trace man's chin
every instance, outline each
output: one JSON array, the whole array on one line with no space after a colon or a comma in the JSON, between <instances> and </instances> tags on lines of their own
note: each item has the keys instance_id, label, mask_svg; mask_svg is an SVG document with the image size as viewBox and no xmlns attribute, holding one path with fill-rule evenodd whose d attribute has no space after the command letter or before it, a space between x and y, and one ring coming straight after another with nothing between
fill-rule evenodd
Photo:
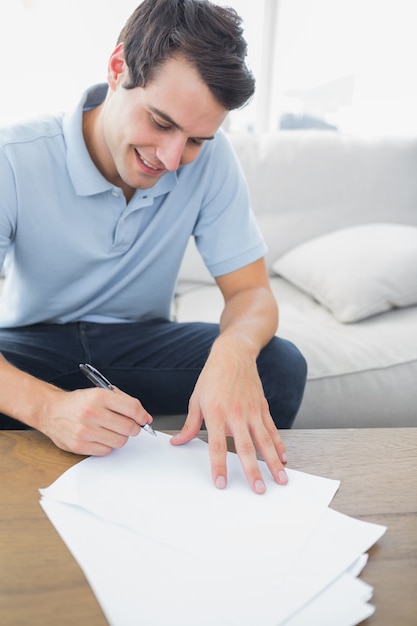
<instances>
[{"instance_id":1,"label":"man's chin","mask_svg":"<svg viewBox=\"0 0 417 626\"><path fill-rule=\"evenodd\" d=\"M138 189L147 189L152 187L156 185L159 180L164 176L166 172L157 175L153 175L141 176L140 179L139 183L137 186Z\"/></svg>"}]
</instances>

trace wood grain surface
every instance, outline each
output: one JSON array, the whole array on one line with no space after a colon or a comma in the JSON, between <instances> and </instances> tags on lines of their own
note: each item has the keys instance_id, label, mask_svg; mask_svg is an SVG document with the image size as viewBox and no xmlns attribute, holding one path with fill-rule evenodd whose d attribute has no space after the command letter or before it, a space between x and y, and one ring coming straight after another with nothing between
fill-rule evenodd
<instances>
[{"instance_id":1,"label":"wood grain surface","mask_svg":"<svg viewBox=\"0 0 417 626\"><path fill-rule=\"evenodd\" d=\"M389 528L377 545L371 549L369 561L361 577L374 587L375 614L362 624L369 626L415 626L417 622L417 428L386 429L281 430L287 449L290 468L341 480L341 486L331 505L334 509L357 518L385 525ZM44 435L34 431L0 431L0 622L2 626L54 626L58 624L100 626L107 622L81 570L39 505L39 488L48 486L67 469L83 458L57 449Z\"/></svg>"}]
</instances>

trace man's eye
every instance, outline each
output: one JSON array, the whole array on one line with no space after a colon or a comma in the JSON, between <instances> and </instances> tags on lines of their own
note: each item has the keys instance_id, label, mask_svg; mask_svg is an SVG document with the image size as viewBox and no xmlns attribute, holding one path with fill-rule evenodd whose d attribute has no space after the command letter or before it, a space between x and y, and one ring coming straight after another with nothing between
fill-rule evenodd
<instances>
[{"instance_id":1,"label":"man's eye","mask_svg":"<svg viewBox=\"0 0 417 626\"><path fill-rule=\"evenodd\" d=\"M154 126L159 129L164 130L169 130L170 128L170 126L159 123L154 117L151 117L151 121Z\"/></svg>"},{"instance_id":2,"label":"man's eye","mask_svg":"<svg viewBox=\"0 0 417 626\"><path fill-rule=\"evenodd\" d=\"M197 139L195 138L191 138L190 137L189 142L196 146L200 147L204 144L204 140Z\"/></svg>"}]
</instances>

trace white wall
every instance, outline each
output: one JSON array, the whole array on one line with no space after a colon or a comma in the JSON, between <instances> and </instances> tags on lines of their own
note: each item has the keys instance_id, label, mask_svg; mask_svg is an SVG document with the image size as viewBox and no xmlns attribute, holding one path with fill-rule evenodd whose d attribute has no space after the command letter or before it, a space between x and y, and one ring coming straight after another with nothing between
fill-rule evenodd
<instances>
[{"instance_id":1,"label":"white wall","mask_svg":"<svg viewBox=\"0 0 417 626\"><path fill-rule=\"evenodd\" d=\"M414 0L217 0L221 4L234 6L243 17L249 46L249 63L257 79L257 93L250 107L231 115L231 128L238 130L248 127L275 130L282 111L317 112L346 132L360 134L417 134L417 84L414 65L417 58L417 39L414 32ZM120 30L128 16L138 4L139 0L0 0L0 50L2 66L0 125L42 111L67 108L89 84L106 79L107 60ZM325 82L324 93L336 93L339 101L329 107L322 95ZM265 28L271 28L271 15L275 15L272 25L272 35L265 51ZM352 82L339 83L345 76L352 77Z\"/></svg>"}]
</instances>

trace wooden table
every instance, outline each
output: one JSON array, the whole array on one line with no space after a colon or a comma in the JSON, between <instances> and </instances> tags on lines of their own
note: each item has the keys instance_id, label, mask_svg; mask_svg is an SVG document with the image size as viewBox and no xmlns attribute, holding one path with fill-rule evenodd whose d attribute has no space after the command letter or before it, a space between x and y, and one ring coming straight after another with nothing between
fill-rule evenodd
<instances>
[{"instance_id":1,"label":"wooden table","mask_svg":"<svg viewBox=\"0 0 417 626\"><path fill-rule=\"evenodd\" d=\"M373 602L377 612L363 624L383 626L413 626L417 624L417 428L388 429L294 430L281 432L286 444L291 468L341 480L341 486L331 505L336 510L354 517L386 525L389 529L370 552L370 559L362 575L364 580L374 586ZM82 458L59 450L44 436L34 431L0 431L0 625L5 626L49 626L58 624L100 626L107 622L82 572L39 505L39 488L48 486L67 469Z\"/></svg>"}]
</instances>

